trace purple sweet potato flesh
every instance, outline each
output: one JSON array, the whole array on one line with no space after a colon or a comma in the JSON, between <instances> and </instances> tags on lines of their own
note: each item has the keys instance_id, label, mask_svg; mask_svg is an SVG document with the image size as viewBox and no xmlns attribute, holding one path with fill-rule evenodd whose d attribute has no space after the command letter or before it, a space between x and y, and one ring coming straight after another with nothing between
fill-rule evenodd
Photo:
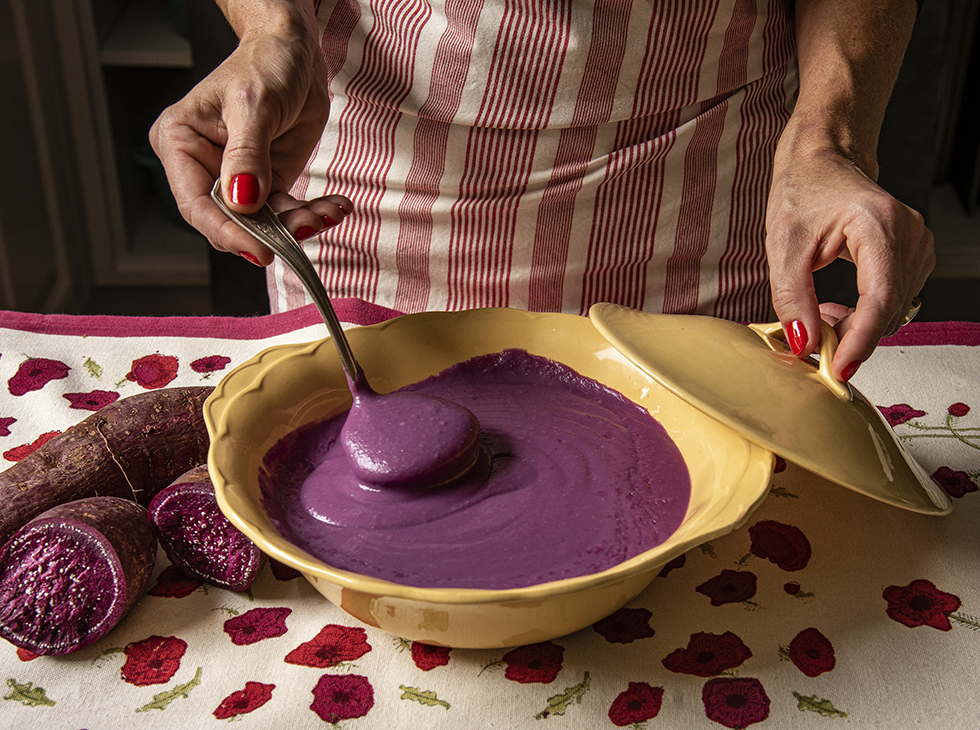
<instances>
[{"instance_id":1,"label":"purple sweet potato flesh","mask_svg":"<svg viewBox=\"0 0 980 730\"><path fill-rule=\"evenodd\" d=\"M126 614L143 593L155 564L157 542L144 508L130 500L114 497L94 497L60 505L40 515L18 531L0 550L0 636L17 646L41 655L63 655L82 649L108 633Z\"/></svg>"},{"instance_id":2,"label":"purple sweet potato flesh","mask_svg":"<svg viewBox=\"0 0 980 730\"><path fill-rule=\"evenodd\" d=\"M235 591L243 591L249 588L263 565L263 555L257 547L225 517L219 508L206 466L199 466L178 478L173 484L160 491L151 502L148 511L150 522L155 526L160 543L173 564L188 576Z\"/></svg>"},{"instance_id":3,"label":"purple sweet potato flesh","mask_svg":"<svg viewBox=\"0 0 980 730\"><path fill-rule=\"evenodd\" d=\"M189 469L206 460L209 441L203 417L203 403L213 389L209 387L156 389L120 399L76 424L0 474L0 545L5 544L16 531L47 509L78 499L97 496L114 496L134 500L145 507L156 493Z\"/></svg>"}]
</instances>

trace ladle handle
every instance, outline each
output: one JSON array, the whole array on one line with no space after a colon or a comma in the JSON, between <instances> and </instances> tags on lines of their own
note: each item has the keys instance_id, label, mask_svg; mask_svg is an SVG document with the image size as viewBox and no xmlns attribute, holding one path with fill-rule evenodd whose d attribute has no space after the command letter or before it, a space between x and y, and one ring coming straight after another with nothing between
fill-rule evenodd
<instances>
[{"instance_id":1,"label":"ladle handle","mask_svg":"<svg viewBox=\"0 0 980 730\"><path fill-rule=\"evenodd\" d=\"M835 376L832 369L832 363L839 342L836 332L828 323L821 321L821 331L819 355L819 362L816 367L817 374L829 390L840 399L846 401L852 400L853 394L848 384ZM784 333L780 322L773 323L752 324L748 327L764 338L776 336L784 341Z\"/></svg>"},{"instance_id":2,"label":"ladle handle","mask_svg":"<svg viewBox=\"0 0 980 730\"><path fill-rule=\"evenodd\" d=\"M283 225L271 207L266 203L256 214L246 215L231 210L223 199L219 178L211 191L211 198L228 217L278 256L300 279L323 318L336 348L349 382L356 383L361 372L335 312L320 279L301 246Z\"/></svg>"}]
</instances>

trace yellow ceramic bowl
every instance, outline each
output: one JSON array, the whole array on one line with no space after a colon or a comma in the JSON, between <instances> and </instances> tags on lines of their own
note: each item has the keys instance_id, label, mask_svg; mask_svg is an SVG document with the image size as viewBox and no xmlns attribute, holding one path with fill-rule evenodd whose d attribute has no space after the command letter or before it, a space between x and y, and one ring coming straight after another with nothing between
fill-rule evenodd
<instances>
[{"instance_id":1,"label":"yellow ceramic bowl","mask_svg":"<svg viewBox=\"0 0 980 730\"><path fill-rule=\"evenodd\" d=\"M262 506L258 476L263 457L276 442L299 426L345 411L352 401L334 346L329 340L270 348L229 373L216 388L203 409L211 438L209 465L220 506L229 519L271 557L300 570L325 598L363 622L409 640L462 648L498 648L544 641L582 629L614 612L646 588L666 563L697 545L740 527L768 492L774 461L772 453L696 410L653 380L610 345L587 318L572 315L531 313L509 309L481 309L462 312L412 314L382 324L349 330L350 343L371 385L381 393L422 379L470 357L516 347L556 360L615 389L647 408L675 440L691 472L692 492L689 508L680 528L664 544L598 574L507 590L416 588L336 569L289 542L273 527Z\"/></svg>"}]
</instances>

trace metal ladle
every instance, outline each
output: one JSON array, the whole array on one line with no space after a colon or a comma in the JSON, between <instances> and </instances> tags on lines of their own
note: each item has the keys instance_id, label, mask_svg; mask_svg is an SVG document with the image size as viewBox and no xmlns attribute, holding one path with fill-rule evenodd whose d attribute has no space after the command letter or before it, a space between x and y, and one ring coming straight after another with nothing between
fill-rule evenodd
<instances>
[{"instance_id":1,"label":"metal ladle","mask_svg":"<svg viewBox=\"0 0 980 730\"><path fill-rule=\"evenodd\" d=\"M355 475L368 484L376 486L437 486L454 481L469 472L486 452L478 440L479 424L471 412L459 405L443 399L419 393L401 392L380 395L372 390L359 366L320 278L302 248L267 203L255 214L245 215L231 210L223 199L219 178L212 189L211 198L228 217L277 255L299 278L322 316L340 358L354 401L341 435L341 441ZM413 429L404 428L408 417L413 421Z\"/></svg>"},{"instance_id":2,"label":"metal ladle","mask_svg":"<svg viewBox=\"0 0 980 730\"><path fill-rule=\"evenodd\" d=\"M352 384L364 376L357 362L337 316L316 271L300 245L284 226L267 202L256 214L247 215L236 212L229 208L222 197L220 177L212 188L211 197L225 215L277 255L298 276L322 317L335 345L348 381Z\"/></svg>"}]
</instances>

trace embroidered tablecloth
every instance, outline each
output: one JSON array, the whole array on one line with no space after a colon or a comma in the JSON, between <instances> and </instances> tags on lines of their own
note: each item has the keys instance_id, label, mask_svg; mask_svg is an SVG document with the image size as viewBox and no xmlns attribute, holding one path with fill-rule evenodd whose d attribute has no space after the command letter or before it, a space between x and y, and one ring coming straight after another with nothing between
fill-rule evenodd
<instances>
[{"instance_id":1,"label":"embroidered tablecloth","mask_svg":"<svg viewBox=\"0 0 980 730\"><path fill-rule=\"evenodd\" d=\"M0 640L0 728L209 728L233 721L241 728L547 728L741 728L980 728L980 494L980 324L913 322L880 347L852 381L884 413L910 451L953 497L953 513L945 517L920 516L859 496L780 460L768 497L743 528L701 546L665 567L648 589L616 614L575 634L535 645L502 650L449 650L416 644L359 624L324 599L290 568L270 562L247 593L237 593L183 578L161 551L147 592L120 624L95 644L65 657L36 657ZM327 334L313 309L249 319L79 317L0 312L0 468L23 457L44 440L109 402L151 388L216 383L225 373L272 344L312 341ZM345 324L367 324L396 314L350 299L335 304Z\"/></svg>"}]
</instances>

